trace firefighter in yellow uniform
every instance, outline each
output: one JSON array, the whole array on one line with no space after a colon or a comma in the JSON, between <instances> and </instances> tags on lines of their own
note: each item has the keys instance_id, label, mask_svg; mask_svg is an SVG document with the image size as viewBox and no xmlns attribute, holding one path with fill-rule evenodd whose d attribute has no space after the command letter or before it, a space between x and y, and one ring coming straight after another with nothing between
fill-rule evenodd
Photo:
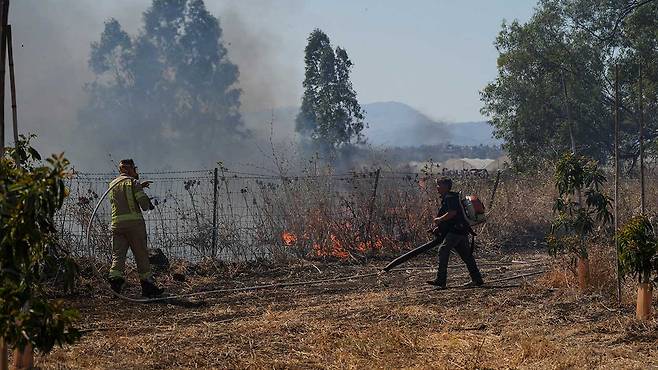
<instances>
[{"instance_id":1,"label":"firefighter in yellow uniform","mask_svg":"<svg viewBox=\"0 0 658 370\"><path fill-rule=\"evenodd\" d=\"M109 281L112 289L119 294L125 284L124 274L127 251L130 247L135 258L143 296L148 297L157 297L164 291L155 284L150 267L147 245L147 234L144 220L141 210L151 210L155 208L142 189L149 186L150 182L139 183L137 169L132 159L120 160L119 169L120 175L110 183L110 187L114 187L110 194L111 208L112 254L112 265L109 272Z\"/></svg>"}]
</instances>

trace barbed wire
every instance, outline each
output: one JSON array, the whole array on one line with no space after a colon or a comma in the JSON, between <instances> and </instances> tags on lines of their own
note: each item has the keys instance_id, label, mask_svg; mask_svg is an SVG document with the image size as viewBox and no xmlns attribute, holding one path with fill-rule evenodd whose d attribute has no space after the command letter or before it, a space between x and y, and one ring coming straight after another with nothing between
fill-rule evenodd
<instances>
[{"instance_id":1,"label":"barbed wire","mask_svg":"<svg viewBox=\"0 0 658 370\"><path fill-rule=\"evenodd\" d=\"M354 172L335 174L308 174L286 175L270 175L233 171L225 171L221 173L217 176L222 179L251 179L295 181L307 179L328 179L349 180L357 178L367 178L377 176L375 171ZM380 171L379 178L398 179L411 179L443 175L446 174L463 177L486 178L487 176L471 172L471 170L456 170L443 173L439 172L435 173L411 172L385 171ZM205 172L208 176L169 176L167 177L157 176L157 181L170 180L190 180L192 179L213 180L214 176L213 170L198 170L196 171L176 171L144 172L139 174L143 176L150 175L180 175ZM120 175L117 173L106 173L74 172L73 177L77 179L81 182L88 181L108 181Z\"/></svg>"}]
</instances>

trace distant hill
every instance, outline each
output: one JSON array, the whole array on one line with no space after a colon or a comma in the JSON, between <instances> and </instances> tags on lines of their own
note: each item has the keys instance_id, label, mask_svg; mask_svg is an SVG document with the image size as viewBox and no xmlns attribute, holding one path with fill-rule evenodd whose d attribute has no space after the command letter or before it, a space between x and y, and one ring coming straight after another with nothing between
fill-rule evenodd
<instances>
[{"instance_id":1,"label":"distant hill","mask_svg":"<svg viewBox=\"0 0 658 370\"><path fill-rule=\"evenodd\" d=\"M497 145L502 142L492 137L493 128L486 122L448 123L435 121L413 108L405 104L397 102L379 102L363 105L366 112L366 120L370 126L364 131L369 143L376 146L393 147L407 147L423 145L434 145L444 143L449 143L455 145Z\"/></svg>"},{"instance_id":2,"label":"distant hill","mask_svg":"<svg viewBox=\"0 0 658 370\"><path fill-rule=\"evenodd\" d=\"M487 121L482 121L478 122L473 122L453 123L449 124L449 128L452 135L452 144L459 145L499 145L503 143L502 140L493 137L493 128Z\"/></svg>"},{"instance_id":3,"label":"distant hill","mask_svg":"<svg viewBox=\"0 0 658 370\"><path fill-rule=\"evenodd\" d=\"M413 108L403 103L397 102L378 102L363 105L369 127L364 130L364 134L369 144L380 147L410 147L448 143L455 145L494 145L501 144L500 140L492 138L492 127L486 122L446 123L435 121ZM295 137L294 121L299 108L293 107L285 107L267 111L242 113L247 126L260 136L269 137L271 128L273 128L273 139L279 141Z\"/></svg>"},{"instance_id":4,"label":"distant hill","mask_svg":"<svg viewBox=\"0 0 658 370\"><path fill-rule=\"evenodd\" d=\"M370 144L377 146L390 147L406 147L450 142L452 135L447 125L443 123L434 121L406 104L395 102L380 102L363 105L366 112L366 121L369 127L364 130L364 134Z\"/></svg>"}]
</instances>

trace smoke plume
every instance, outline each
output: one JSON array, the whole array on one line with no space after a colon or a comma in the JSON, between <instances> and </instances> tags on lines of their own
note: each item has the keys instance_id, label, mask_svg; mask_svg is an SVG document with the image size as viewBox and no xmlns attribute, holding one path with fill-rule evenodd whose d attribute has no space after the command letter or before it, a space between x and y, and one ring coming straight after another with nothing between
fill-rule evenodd
<instances>
[{"instance_id":1,"label":"smoke plume","mask_svg":"<svg viewBox=\"0 0 658 370\"><path fill-rule=\"evenodd\" d=\"M13 1L9 20L13 27L20 133L37 133L36 147L45 154L64 151L79 170L108 171L114 169L110 158L117 159L130 153L104 152L97 148L112 147L113 143L104 142L105 136L83 138L80 133L83 122L79 122L78 113L88 99L83 89L84 85L94 80L88 64L91 43L98 40L107 19L115 17L129 34L135 35L142 26L142 14L152 3L148 0L126 0L100 1L71 0L63 2L48 2L37 0ZM276 6L269 1L239 2L207 2L208 10L219 19L224 32L223 37L231 61L238 65L240 71L239 86L242 90L242 108L247 126L254 134L249 141L234 147L242 149L223 153L215 158L204 158L204 153L199 153L199 160L177 165L196 169L222 159L228 164L268 162L266 150L269 146L270 116L262 114L280 106L296 105L301 88L298 80L304 72L296 70L301 61L291 62L290 57L280 52L282 40L273 29L274 24L259 21L270 11L292 14L299 4L289 1L277 2ZM276 140L286 138L293 132L289 126L275 117ZM163 154L155 147L150 149L148 155L156 158ZM10 125L6 125L5 137L11 140ZM10 122L11 112L7 108L5 122Z\"/></svg>"}]
</instances>

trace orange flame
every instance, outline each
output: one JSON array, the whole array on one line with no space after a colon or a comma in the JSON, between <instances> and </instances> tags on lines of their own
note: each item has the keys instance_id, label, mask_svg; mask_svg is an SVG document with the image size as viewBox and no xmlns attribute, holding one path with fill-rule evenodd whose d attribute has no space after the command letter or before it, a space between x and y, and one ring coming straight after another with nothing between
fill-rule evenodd
<instances>
[{"instance_id":1,"label":"orange flame","mask_svg":"<svg viewBox=\"0 0 658 370\"><path fill-rule=\"evenodd\" d=\"M284 245L289 246L290 246L294 245L297 241L298 240L297 236L292 233L285 231L282 234L282 238Z\"/></svg>"},{"instance_id":2,"label":"orange flame","mask_svg":"<svg viewBox=\"0 0 658 370\"><path fill-rule=\"evenodd\" d=\"M333 246L333 248L332 255L338 258L342 259L346 259L349 257L349 253L343 248L340 242L337 237L333 234L330 235L330 236Z\"/></svg>"},{"instance_id":3,"label":"orange flame","mask_svg":"<svg viewBox=\"0 0 658 370\"><path fill-rule=\"evenodd\" d=\"M313 243L312 247L315 253L319 257L325 257L329 256L334 257L341 259L346 259L350 256L349 252L344 249L339 239L334 234L330 234L330 245L323 247L323 245L317 243Z\"/></svg>"},{"instance_id":4,"label":"orange flame","mask_svg":"<svg viewBox=\"0 0 658 370\"><path fill-rule=\"evenodd\" d=\"M383 248L383 244L381 240L377 240L375 241L359 242L356 247L356 248L359 252L364 253L370 250L382 249Z\"/></svg>"}]
</instances>

